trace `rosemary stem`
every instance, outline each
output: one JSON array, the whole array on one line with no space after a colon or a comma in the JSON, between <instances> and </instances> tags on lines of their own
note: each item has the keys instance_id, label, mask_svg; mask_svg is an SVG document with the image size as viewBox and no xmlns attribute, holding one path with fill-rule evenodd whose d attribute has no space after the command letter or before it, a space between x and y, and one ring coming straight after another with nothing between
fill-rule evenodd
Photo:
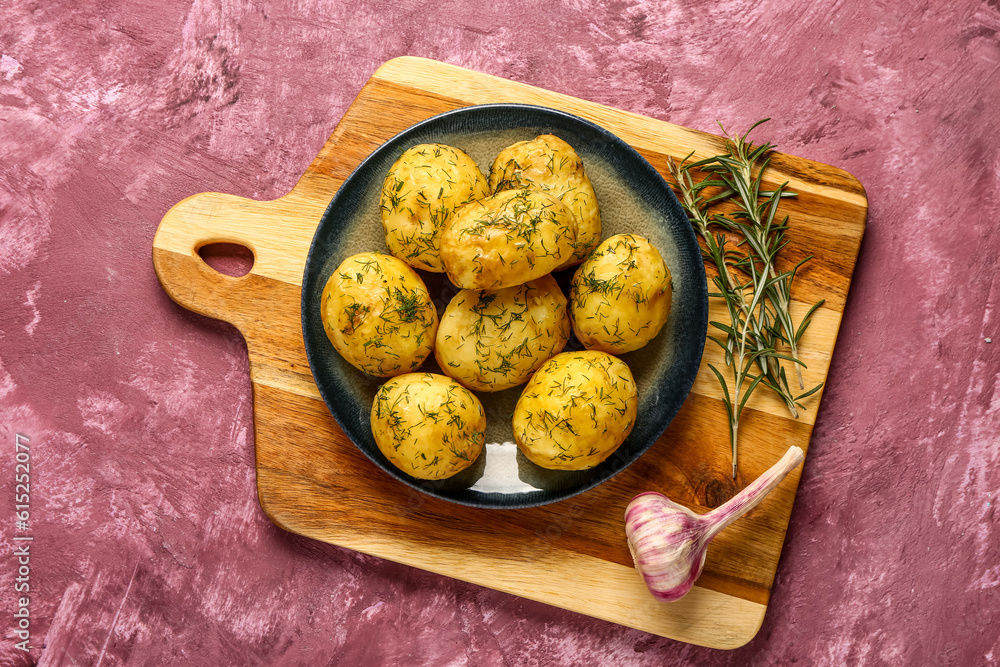
<instances>
[{"instance_id":1,"label":"rosemary stem","mask_svg":"<svg viewBox=\"0 0 1000 667\"><path fill-rule=\"evenodd\" d=\"M731 431L732 453L732 477L735 481L737 474L737 448L738 426L738 422L731 422Z\"/></svg>"}]
</instances>

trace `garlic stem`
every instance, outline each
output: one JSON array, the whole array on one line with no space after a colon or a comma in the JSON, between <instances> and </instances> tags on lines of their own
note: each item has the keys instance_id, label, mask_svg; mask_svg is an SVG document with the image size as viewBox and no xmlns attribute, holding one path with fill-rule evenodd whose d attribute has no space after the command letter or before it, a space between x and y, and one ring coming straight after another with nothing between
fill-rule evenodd
<instances>
[{"instance_id":1,"label":"garlic stem","mask_svg":"<svg viewBox=\"0 0 1000 667\"><path fill-rule=\"evenodd\" d=\"M710 541L722 530L755 507L782 481L787 474L801 463L804 459L803 449L793 445L778 462L727 502L704 515L704 518L712 524L707 534L706 541Z\"/></svg>"},{"instance_id":2,"label":"garlic stem","mask_svg":"<svg viewBox=\"0 0 1000 667\"><path fill-rule=\"evenodd\" d=\"M688 592L701 573L706 558L708 544L720 531L753 508L797 466L804 460L804 452L793 445L775 465L726 503L703 515L698 515L657 492L645 492L632 499L625 512L625 532L635 565L653 596L660 601L671 602L681 598Z\"/></svg>"}]
</instances>

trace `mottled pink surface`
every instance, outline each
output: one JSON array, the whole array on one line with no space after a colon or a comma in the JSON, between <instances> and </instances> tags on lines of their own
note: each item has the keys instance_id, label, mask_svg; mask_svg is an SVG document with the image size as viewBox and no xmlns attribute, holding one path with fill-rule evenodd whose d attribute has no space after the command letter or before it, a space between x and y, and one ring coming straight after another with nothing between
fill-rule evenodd
<instances>
[{"instance_id":1,"label":"mottled pink surface","mask_svg":"<svg viewBox=\"0 0 1000 667\"><path fill-rule=\"evenodd\" d=\"M997 0L656 2L328 2L29 2L0 0L0 663L5 664L183 664L501 665L994 664L1000 661L1000 537L996 508L1000 477L1000 281L998 277L1000 166L1000 4ZM184 311L165 296L153 273L149 250L156 225L173 202L208 189L268 200L289 191L377 65L404 53L429 57L708 131L720 120L737 130L766 115L774 118L761 133L784 151L843 167L861 179L871 200L868 228L767 617L756 639L732 653L693 647L287 534L267 522L255 499L248 365L244 343L233 328ZM31 533L31 653L15 649L15 535ZM31 530L14 527L14 433L31 437Z\"/></svg>"}]
</instances>

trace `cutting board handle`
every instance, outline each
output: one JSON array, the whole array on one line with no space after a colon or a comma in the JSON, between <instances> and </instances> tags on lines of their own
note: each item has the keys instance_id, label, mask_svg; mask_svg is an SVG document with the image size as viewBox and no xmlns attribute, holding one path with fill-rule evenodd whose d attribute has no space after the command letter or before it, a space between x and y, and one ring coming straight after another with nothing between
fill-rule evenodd
<instances>
[{"instance_id":1,"label":"cutting board handle","mask_svg":"<svg viewBox=\"0 0 1000 667\"><path fill-rule=\"evenodd\" d=\"M282 256L282 236L275 233L276 217L281 215L281 200L261 202L221 193L207 192L188 197L171 208L160 222L153 243L153 264L158 278L167 294L178 304L197 313L232 323L243 331L245 323L253 316L254 292L260 288L269 265L288 263L287 255ZM254 263L249 273L240 277L224 275L208 265L199 254L199 249L215 243L234 243L248 248L254 256Z\"/></svg>"}]
</instances>

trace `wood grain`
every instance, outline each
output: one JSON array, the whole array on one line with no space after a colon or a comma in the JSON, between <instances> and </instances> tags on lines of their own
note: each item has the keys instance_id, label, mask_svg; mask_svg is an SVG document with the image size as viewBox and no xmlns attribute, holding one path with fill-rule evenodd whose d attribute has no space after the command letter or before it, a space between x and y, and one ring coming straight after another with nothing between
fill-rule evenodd
<instances>
[{"instance_id":1,"label":"wood grain","mask_svg":"<svg viewBox=\"0 0 1000 667\"><path fill-rule=\"evenodd\" d=\"M709 345L691 396L666 432L643 457L614 479L586 493L552 505L519 510L490 511L460 506L421 494L393 480L368 461L337 427L314 385L303 348L299 309L302 273L312 235L330 199L354 168L377 146L413 124L445 110L486 102L524 102L565 110L597 123L629 142L665 176L668 157L714 155L723 145L719 137L513 82L422 59L402 58L385 63L364 87L314 161L288 196L262 203L218 193L202 193L178 203L164 216L154 240L153 263L163 288L180 306L234 324L247 340L253 390L258 495L265 513L277 524L293 532L668 637L717 648L734 648L752 639L762 621L789 520L801 469L795 471L761 505L714 540L699 585L680 602L664 605L654 602L632 567L623 532L623 509L636 493L654 488L700 511L719 505L773 464L792 443L807 449L822 391L811 397L801 418L793 421L775 399L757 391L742 422L739 478L732 480L724 409L719 390L705 364L721 360ZM808 384L826 379L866 219L868 202L859 181L840 169L780 153L772 160L771 185L784 181L800 196L786 204L791 220L787 261L814 255L798 280L796 311L803 312L807 303L827 299L801 345ZM241 243L254 253L253 270L239 279L219 274L202 262L197 249L214 242Z\"/></svg>"}]
</instances>

